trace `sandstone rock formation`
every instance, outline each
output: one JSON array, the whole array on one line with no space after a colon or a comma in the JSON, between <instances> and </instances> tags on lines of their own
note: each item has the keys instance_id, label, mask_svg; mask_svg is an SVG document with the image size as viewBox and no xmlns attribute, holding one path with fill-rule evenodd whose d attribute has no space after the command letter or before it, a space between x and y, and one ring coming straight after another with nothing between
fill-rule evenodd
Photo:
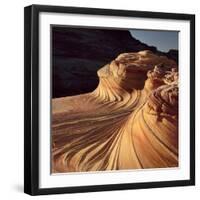
<instances>
[{"instance_id":1,"label":"sandstone rock formation","mask_svg":"<svg viewBox=\"0 0 200 200\"><path fill-rule=\"evenodd\" d=\"M144 50L149 50L158 55L164 55L177 61L177 50L171 50L167 53L164 53L157 50L156 47L149 46L134 38L133 37L128 30L121 30L82 28L63 27L53 26L52 29L52 69L53 73L52 82L53 89L52 94L54 98L69 96L85 93L92 91L96 88L99 82L96 72L104 65L114 59L120 54L124 52L136 52Z\"/></svg>"},{"instance_id":2,"label":"sandstone rock formation","mask_svg":"<svg viewBox=\"0 0 200 200\"><path fill-rule=\"evenodd\" d=\"M114 60L100 69L98 72L99 80L99 85L93 92L75 96L53 99L52 104L52 173L93 171L114 170L149 168L178 167L178 69L176 63L164 56L159 56L148 50L135 53L125 53L121 54Z\"/></svg>"}]
</instances>

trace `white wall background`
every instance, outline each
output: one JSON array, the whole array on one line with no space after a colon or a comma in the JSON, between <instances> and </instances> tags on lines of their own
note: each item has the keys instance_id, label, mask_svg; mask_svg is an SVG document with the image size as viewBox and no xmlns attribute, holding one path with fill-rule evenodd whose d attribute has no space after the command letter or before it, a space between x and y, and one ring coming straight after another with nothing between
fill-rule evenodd
<instances>
[{"instance_id":1,"label":"white wall background","mask_svg":"<svg viewBox=\"0 0 200 200\"><path fill-rule=\"evenodd\" d=\"M200 28L199 24L200 14L200 7L197 0L182 1L170 0L163 1L159 0L141 0L137 1L131 0L125 0L121 1L113 0L86 0L82 1L78 0L53 0L49 1L41 0L16 0L7 0L1 2L0 11L0 76L0 157L0 199L18 199L22 200L36 198L40 200L45 199L68 199L72 200L79 199L79 200L86 199L88 200L93 199L151 199L158 200L180 199L196 199L200 194L200 135L199 137L200 125L198 118L200 121L200 79L198 73L200 77L200 59L197 58L200 53L200 48L198 44L200 44ZM196 86L197 86L196 93L196 122L196 167L197 171L196 176L196 186L168 188L156 189L135 190L108 192L104 192L79 194L52 195L48 196L33 197L23 194L23 7L32 4L41 4L73 6L92 7L103 8L120 9L141 10L166 12L189 13L196 14ZM187 66L179 66L182 67L189 67Z\"/></svg>"}]
</instances>

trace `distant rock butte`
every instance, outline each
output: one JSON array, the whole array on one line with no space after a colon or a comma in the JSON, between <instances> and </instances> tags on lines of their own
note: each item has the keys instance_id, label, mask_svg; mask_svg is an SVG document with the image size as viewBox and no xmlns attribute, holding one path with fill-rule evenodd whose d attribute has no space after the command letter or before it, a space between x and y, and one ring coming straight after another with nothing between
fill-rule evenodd
<instances>
[{"instance_id":1,"label":"distant rock butte","mask_svg":"<svg viewBox=\"0 0 200 200\"><path fill-rule=\"evenodd\" d=\"M93 92L75 96L59 98L52 100L52 173L72 172L95 171L136 169L178 167L178 75L176 62L164 56L159 56L148 50L135 53L125 53L121 54L114 60L100 69L98 72L99 80L99 85Z\"/></svg>"}]
</instances>

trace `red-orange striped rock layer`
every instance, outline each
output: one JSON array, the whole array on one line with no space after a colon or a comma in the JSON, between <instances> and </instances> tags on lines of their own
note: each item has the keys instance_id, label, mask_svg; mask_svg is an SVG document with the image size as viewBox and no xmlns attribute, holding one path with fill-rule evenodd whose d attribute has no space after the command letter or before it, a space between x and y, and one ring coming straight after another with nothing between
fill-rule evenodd
<instances>
[{"instance_id":1,"label":"red-orange striped rock layer","mask_svg":"<svg viewBox=\"0 0 200 200\"><path fill-rule=\"evenodd\" d=\"M98 71L99 81L99 85L93 92L75 96L53 99L52 102L52 173L115 170L176 167L178 166L178 75L176 63L166 57L156 55L149 51L142 51L137 53L128 53L120 54L115 60L103 67Z\"/></svg>"}]
</instances>

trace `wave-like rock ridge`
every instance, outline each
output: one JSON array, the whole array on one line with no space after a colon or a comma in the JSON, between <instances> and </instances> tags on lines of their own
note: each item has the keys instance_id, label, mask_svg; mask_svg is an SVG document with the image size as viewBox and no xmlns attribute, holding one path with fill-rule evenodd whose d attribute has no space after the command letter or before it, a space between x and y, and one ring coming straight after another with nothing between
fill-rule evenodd
<instances>
[{"instance_id":1,"label":"wave-like rock ridge","mask_svg":"<svg viewBox=\"0 0 200 200\"><path fill-rule=\"evenodd\" d=\"M173 167L178 167L178 68L176 62L164 56L158 56L148 50L135 53L126 53L120 54L117 58L106 65L98 71L99 83L98 87L91 93L68 97L53 99L52 104L52 172L56 173L67 172L73 172L94 171L136 169Z\"/></svg>"}]
</instances>

